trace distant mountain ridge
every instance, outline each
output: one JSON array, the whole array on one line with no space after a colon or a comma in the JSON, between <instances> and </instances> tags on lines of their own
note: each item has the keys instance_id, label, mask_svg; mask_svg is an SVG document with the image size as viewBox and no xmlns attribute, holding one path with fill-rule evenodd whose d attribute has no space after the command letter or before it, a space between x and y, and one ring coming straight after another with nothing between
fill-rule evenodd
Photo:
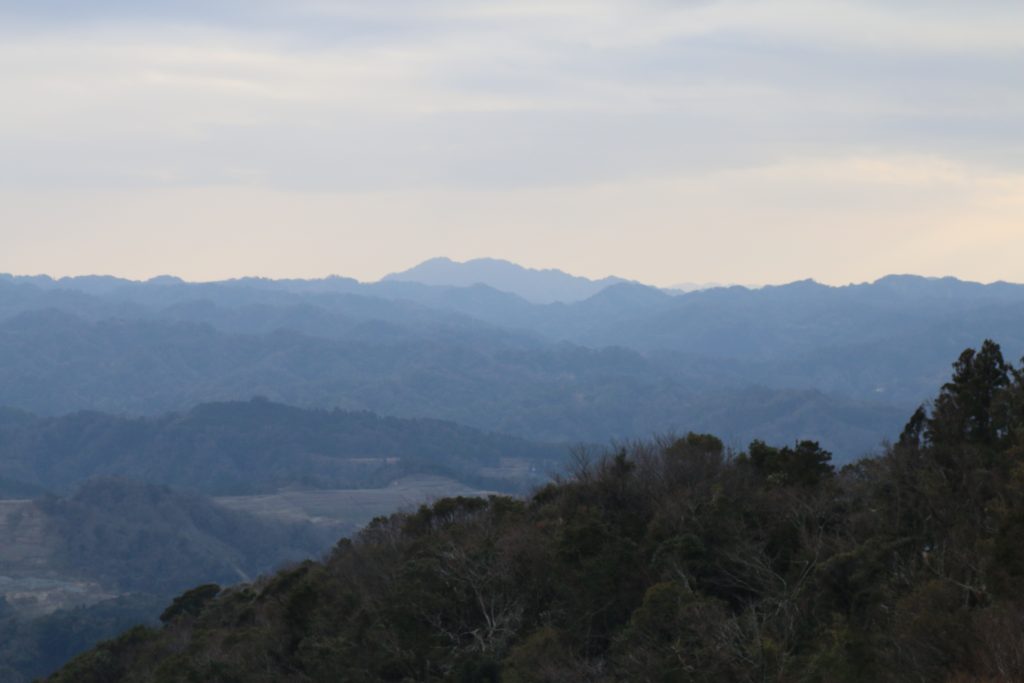
<instances>
[{"instance_id":1,"label":"distant mountain ridge","mask_svg":"<svg viewBox=\"0 0 1024 683\"><path fill-rule=\"evenodd\" d=\"M313 280L276 280L255 277L193 284L167 276L141 282L98 276L59 279L0 275L0 403L49 416L85 409L138 414L187 411L198 403L264 397L290 405L372 411L381 415L436 418L535 440L602 442L680 428L713 431L742 446L746 438L818 438L837 454L854 456L896 436L898 418L913 410L948 371L948 358L988 337L1000 341L1011 359L1024 355L1024 285L892 274L874 282L835 287L808 280L753 289L737 286L678 294L632 282L615 282L582 301L539 304L486 284L453 286L394 280L366 283L338 276ZM754 417L753 395L772 410ZM14 480L0 485L14 495L24 482ZM826 410L830 419L808 420L813 410Z\"/></svg>"},{"instance_id":2,"label":"distant mountain ridge","mask_svg":"<svg viewBox=\"0 0 1024 683\"><path fill-rule=\"evenodd\" d=\"M200 403L263 395L278 402L307 407L337 407L403 417L431 417L538 441L592 443L656 432L698 429L717 432L740 446L756 433L783 443L799 437L820 439L836 452L853 456L871 449L898 427L900 412L890 406L831 399L814 390L756 391L741 367L716 361L647 355L621 347L594 349L562 343L520 343L516 337L473 335L473 327L444 330L428 337L407 329L368 332L366 337L333 339L309 336L286 330L257 335L225 333L209 325L161 320L85 320L57 311L36 311L0 322L0 403L51 416L85 408L118 413L151 414L185 410ZM827 433L806 431L816 424L808 417L820 409L829 413ZM736 432L741 419L752 427ZM27 482L12 472L10 479Z\"/></svg>"},{"instance_id":3,"label":"distant mountain ridge","mask_svg":"<svg viewBox=\"0 0 1024 683\"><path fill-rule=\"evenodd\" d=\"M543 304L557 302L570 303L587 299L609 286L628 281L617 277L607 277L597 280L572 275L556 269L531 269L500 259L482 258L458 262L442 256L424 262L407 270L385 276L381 281L415 282L432 286L466 287L481 284L498 290L515 294L530 302Z\"/></svg>"}]
</instances>

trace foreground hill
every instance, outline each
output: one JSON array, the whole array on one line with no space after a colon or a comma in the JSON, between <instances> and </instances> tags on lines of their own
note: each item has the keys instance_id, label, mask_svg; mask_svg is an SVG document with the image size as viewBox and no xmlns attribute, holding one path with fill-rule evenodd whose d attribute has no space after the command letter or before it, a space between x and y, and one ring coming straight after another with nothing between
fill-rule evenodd
<instances>
[{"instance_id":1,"label":"foreground hill","mask_svg":"<svg viewBox=\"0 0 1024 683\"><path fill-rule=\"evenodd\" d=\"M979 352L964 352L930 412L915 412L898 442L884 455L835 471L826 452L810 441L779 449L754 441L746 452L732 457L715 437L692 435L680 440L640 444L590 464L581 458L571 479L542 488L527 500L456 498L377 521L351 541L343 541L324 563L307 562L250 585L226 589L204 585L182 595L164 612L162 628L136 628L69 663L52 681L508 681L1023 681L1024 553L1018 539L1024 524L1024 371L1006 366L996 345L987 342Z\"/></svg>"},{"instance_id":2,"label":"foreground hill","mask_svg":"<svg viewBox=\"0 0 1024 683\"><path fill-rule=\"evenodd\" d=\"M502 490L527 487L561 466L568 448L493 434L437 420L386 418L365 412L305 410L258 399L251 401L202 404L184 413L148 418L133 418L88 412L56 417L40 417L14 410L0 410L0 479L15 491L38 489L65 491L90 478L117 476L209 494L223 495L274 491L283 487L328 488L364 488L383 485L404 475L416 473L440 473L465 481L486 482Z\"/></svg>"}]
</instances>

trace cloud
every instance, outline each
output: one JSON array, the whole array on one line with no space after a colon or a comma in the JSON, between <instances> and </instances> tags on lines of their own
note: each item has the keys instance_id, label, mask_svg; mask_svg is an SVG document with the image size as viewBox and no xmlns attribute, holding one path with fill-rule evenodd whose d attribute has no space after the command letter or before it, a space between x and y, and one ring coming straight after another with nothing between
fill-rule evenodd
<instances>
[{"instance_id":1,"label":"cloud","mask_svg":"<svg viewBox=\"0 0 1024 683\"><path fill-rule=\"evenodd\" d=\"M886 150L970 157L973 163L1018 164L1021 156L1013 144L1024 113L1024 89L1012 87L1021 77L1016 61L994 58L906 57L768 41L765 36L739 37L716 26L731 25L714 12L735 11L736 3L704 3L680 12L712 12L715 22L693 22L695 34L684 40L648 36L646 48L601 45L584 49L567 37L585 29L516 32L486 13L485 28L466 29L461 22L482 13L464 8L458 21L412 39L300 44L280 32L162 25L76 27L29 34L0 44L0 71L6 99L0 142L9 151L0 173L6 183L52 185L181 184L238 181L315 189L385 189L436 184L572 184L764 164L795 155ZM636 20L659 36L666 30L648 4ZM756 14L736 19L737 25L757 25Z\"/></svg>"},{"instance_id":2,"label":"cloud","mask_svg":"<svg viewBox=\"0 0 1024 683\"><path fill-rule=\"evenodd\" d=\"M1010 198L1024 167L1024 6L1018 2L835 0L676 0L548 0L544 2L267 0L0 2L0 185L20 196L79 206L91 226L135 224L187 197L213 210L199 215L206 230L234 234L235 223L286 213L307 198L312 209L295 210L309 225L330 225L337 212L354 214L380 234L429 256L448 248L515 257L517 248L555 254L539 227L527 241L504 234L531 224L579 240L587 229L598 243L594 260L619 253L616 230L656 253L658 243L712 245L703 228L758 242L766 225L840 260L816 230L852 240L858 224L905 225L918 236L934 225L935 245L960 243L948 235L978 217L999 240L1021 214ZM40 200L13 201L0 209L3 237L41 228L70 218ZM760 276L666 274L664 282L686 279L773 280L767 269ZM582 271L619 270L587 261L567 247L558 258L575 259ZM396 236L433 232L444 248L428 249L424 240ZM447 229L453 213L472 217L474 228ZM910 252L948 260L938 245Z\"/></svg>"}]
</instances>

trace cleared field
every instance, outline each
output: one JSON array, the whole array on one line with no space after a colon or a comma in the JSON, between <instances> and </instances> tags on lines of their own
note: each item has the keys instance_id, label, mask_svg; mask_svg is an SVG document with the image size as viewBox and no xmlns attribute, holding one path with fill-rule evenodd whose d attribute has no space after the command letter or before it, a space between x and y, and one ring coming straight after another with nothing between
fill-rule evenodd
<instances>
[{"instance_id":1,"label":"cleared field","mask_svg":"<svg viewBox=\"0 0 1024 683\"><path fill-rule=\"evenodd\" d=\"M49 533L46 516L31 501L5 500L0 502L0 573L23 573L36 571L47 567L55 550L56 539Z\"/></svg>"},{"instance_id":2,"label":"cleared field","mask_svg":"<svg viewBox=\"0 0 1024 683\"><path fill-rule=\"evenodd\" d=\"M375 517L411 508L448 496L484 496L494 493L468 487L454 480L438 476L410 476L396 481L385 488L293 491L284 491L273 494L245 496L217 497L215 501L228 508L283 520L306 521L338 529L342 533L348 533L363 526Z\"/></svg>"},{"instance_id":3,"label":"cleared field","mask_svg":"<svg viewBox=\"0 0 1024 683\"><path fill-rule=\"evenodd\" d=\"M62 609L91 604L115 596L95 583L59 573L51 568L60 539L50 528L46 517L32 501L6 500L0 502L0 594L9 605L25 616L37 616Z\"/></svg>"},{"instance_id":4,"label":"cleared field","mask_svg":"<svg viewBox=\"0 0 1024 683\"><path fill-rule=\"evenodd\" d=\"M91 604L116 595L95 582L81 578L73 568L58 569L62 539L52 520L34 502L25 500L2 500L0 504L0 596L24 616L38 616L59 609ZM291 490L264 495L221 497L213 500L225 507L283 521L308 521L329 530L338 537L353 533L375 517L418 506L446 496L484 496L491 492L468 487L450 478L435 476L411 476L396 481L389 486L375 489Z\"/></svg>"}]
</instances>

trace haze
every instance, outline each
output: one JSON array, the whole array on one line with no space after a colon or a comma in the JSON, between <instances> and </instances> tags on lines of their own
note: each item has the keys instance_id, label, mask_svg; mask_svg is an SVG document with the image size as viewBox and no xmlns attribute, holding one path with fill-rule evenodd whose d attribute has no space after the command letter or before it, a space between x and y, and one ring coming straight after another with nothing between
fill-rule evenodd
<instances>
[{"instance_id":1,"label":"haze","mask_svg":"<svg viewBox=\"0 0 1024 683\"><path fill-rule=\"evenodd\" d=\"M250 274L303 277L340 273L368 281L440 254L459 259L494 256L594 277L613 274L665 286L683 281L765 283L812 277L836 285L902 271L982 280L1024 280L1024 32L1024 6L1018 2L743 1L671 2L332 2L328 1L76 2L0 2L0 271L62 275L95 272L142 278L166 272L201 281Z\"/></svg>"}]
</instances>

